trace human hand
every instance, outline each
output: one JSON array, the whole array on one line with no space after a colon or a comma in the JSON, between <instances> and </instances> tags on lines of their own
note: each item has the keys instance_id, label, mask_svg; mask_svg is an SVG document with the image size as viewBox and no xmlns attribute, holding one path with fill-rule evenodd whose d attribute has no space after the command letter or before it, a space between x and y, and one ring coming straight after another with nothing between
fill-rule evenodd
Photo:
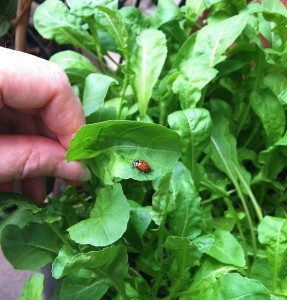
<instances>
[{"instance_id":1,"label":"human hand","mask_svg":"<svg viewBox=\"0 0 287 300\"><path fill-rule=\"evenodd\" d=\"M67 163L65 159L66 152L71 139L75 133L85 122L83 111L79 100L73 91L64 72L55 64L27 54L0 47L0 191L11 191L13 187L13 179L21 179L22 193L39 203L45 198L45 176L54 176L62 178L71 184L75 184L90 179L90 172L82 168L79 162Z\"/></svg>"}]
</instances>

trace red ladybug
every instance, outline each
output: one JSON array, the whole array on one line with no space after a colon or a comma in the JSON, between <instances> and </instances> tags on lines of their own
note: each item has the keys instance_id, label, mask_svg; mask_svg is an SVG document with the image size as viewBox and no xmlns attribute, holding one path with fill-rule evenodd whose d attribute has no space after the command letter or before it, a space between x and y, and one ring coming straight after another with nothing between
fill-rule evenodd
<instances>
[{"instance_id":1,"label":"red ladybug","mask_svg":"<svg viewBox=\"0 0 287 300\"><path fill-rule=\"evenodd\" d=\"M154 171L151 168L148 163L143 160L134 160L132 163L133 167L135 167L139 170L144 173L148 173Z\"/></svg>"}]
</instances>

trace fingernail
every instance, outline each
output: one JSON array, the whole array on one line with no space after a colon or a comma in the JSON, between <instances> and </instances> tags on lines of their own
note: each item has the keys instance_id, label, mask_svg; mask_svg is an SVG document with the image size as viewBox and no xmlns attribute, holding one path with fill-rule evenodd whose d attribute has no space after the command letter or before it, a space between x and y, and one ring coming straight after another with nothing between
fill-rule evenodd
<instances>
[{"instance_id":1,"label":"fingernail","mask_svg":"<svg viewBox=\"0 0 287 300\"><path fill-rule=\"evenodd\" d=\"M55 176L58 177L62 178L66 180L70 180L87 181L91 179L91 175L90 171L86 168L83 168L79 162L78 161L74 161L67 163L67 161L65 160L61 160L63 161L60 161L55 171Z\"/></svg>"}]
</instances>

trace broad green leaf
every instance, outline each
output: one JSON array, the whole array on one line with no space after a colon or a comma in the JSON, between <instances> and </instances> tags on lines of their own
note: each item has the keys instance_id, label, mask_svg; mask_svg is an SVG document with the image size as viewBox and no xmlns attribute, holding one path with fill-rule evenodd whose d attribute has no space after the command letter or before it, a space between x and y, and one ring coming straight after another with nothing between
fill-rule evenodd
<instances>
[{"instance_id":1,"label":"broad green leaf","mask_svg":"<svg viewBox=\"0 0 287 300\"><path fill-rule=\"evenodd\" d=\"M59 299L64 300L98 300L103 299L103 297L107 291L109 287L102 279L88 278L81 278L73 276L66 276L61 283L59 290Z\"/></svg>"},{"instance_id":2,"label":"broad green leaf","mask_svg":"<svg viewBox=\"0 0 287 300\"><path fill-rule=\"evenodd\" d=\"M89 59L82 55L76 52L69 50L67 50L56 53L49 60L59 65L66 73L71 83L81 83L83 84L86 77L91 73L95 73L99 72L98 70L92 63Z\"/></svg>"},{"instance_id":3,"label":"broad green leaf","mask_svg":"<svg viewBox=\"0 0 287 300\"><path fill-rule=\"evenodd\" d=\"M206 7L209 8L216 3L223 1L221 0L203 0Z\"/></svg>"},{"instance_id":4,"label":"broad green leaf","mask_svg":"<svg viewBox=\"0 0 287 300\"><path fill-rule=\"evenodd\" d=\"M95 47L94 41L91 35L87 31L83 29L82 24L82 20L74 15L70 14L69 10L61 1L57 0L47 0L39 6L35 12L34 17L34 21L35 27L42 36L47 39L54 39L57 43L62 44L72 44L80 48L84 49L93 50Z\"/></svg>"},{"instance_id":5,"label":"broad green leaf","mask_svg":"<svg viewBox=\"0 0 287 300\"><path fill-rule=\"evenodd\" d=\"M266 144L271 145L281 138L284 132L286 123L285 114L282 106L274 94L268 89L257 89L252 92L250 98L252 107L255 112L261 120L266 136Z\"/></svg>"},{"instance_id":6,"label":"broad green leaf","mask_svg":"<svg viewBox=\"0 0 287 300\"><path fill-rule=\"evenodd\" d=\"M152 208L151 215L154 222L159 226L163 223L162 222L166 220L166 216L170 211L174 210L174 201L172 201L172 198L170 194L170 181L171 173L167 173L164 177L160 179L157 189L152 198Z\"/></svg>"},{"instance_id":7,"label":"broad green leaf","mask_svg":"<svg viewBox=\"0 0 287 300\"><path fill-rule=\"evenodd\" d=\"M30 223L22 229L15 225L9 225L4 228L2 232L1 242L2 250L5 256L13 266L15 269L24 270L37 270L45 265L49 262L52 262L58 253L61 244L59 239L47 224Z\"/></svg>"},{"instance_id":8,"label":"broad green leaf","mask_svg":"<svg viewBox=\"0 0 287 300\"><path fill-rule=\"evenodd\" d=\"M212 235L196 237L195 243L200 251L209 255L219 261L223 263L233 265L239 267L245 267L245 260L243 248L232 234L226 231L220 230L216 230ZM211 236L213 236L213 243L211 243Z\"/></svg>"},{"instance_id":9,"label":"broad green leaf","mask_svg":"<svg viewBox=\"0 0 287 300\"><path fill-rule=\"evenodd\" d=\"M162 126L149 123L129 121L107 121L82 127L77 133L75 137L72 141L67 156L67 160L70 161L77 159L82 159L93 158L93 170L98 176L110 184L112 184L112 178L117 177L125 179L132 178L139 180L151 180L162 176L171 171L180 156L180 139L177 133ZM132 167L132 161L141 159L147 162L154 171L144 174L137 169Z\"/></svg>"},{"instance_id":10,"label":"broad green leaf","mask_svg":"<svg viewBox=\"0 0 287 300\"><path fill-rule=\"evenodd\" d=\"M95 11L94 20L102 29L110 34L110 35L114 40L117 45L119 50L121 50L125 57L126 55L125 49L127 48L128 34L125 24L121 16L118 12L118 11L103 6L97 5Z\"/></svg>"},{"instance_id":11,"label":"broad green leaf","mask_svg":"<svg viewBox=\"0 0 287 300\"><path fill-rule=\"evenodd\" d=\"M188 37L185 41L181 46L178 51L175 57L173 64L173 68L180 69L190 60L192 60L192 58L194 46L196 39L196 33Z\"/></svg>"},{"instance_id":12,"label":"broad green leaf","mask_svg":"<svg viewBox=\"0 0 287 300\"><path fill-rule=\"evenodd\" d=\"M32 202L30 199L22 195L14 193L2 192L0 194L0 212L3 212L5 209L13 207L18 206L19 209L24 210L30 210L34 213L41 211L41 208L34 204Z\"/></svg>"},{"instance_id":13,"label":"broad green leaf","mask_svg":"<svg viewBox=\"0 0 287 300\"><path fill-rule=\"evenodd\" d=\"M167 53L166 42L166 38L162 32L154 29L145 30L137 37L135 46L131 54L131 60L130 58L131 66L131 70L133 73L132 84L138 101L139 109L141 115L145 115L147 110L151 95L152 95L152 90L160 74L166 58Z\"/></svg>"},{"instance_id":14,"label":"broad green leaf","mask_svg":"<svg viewBox=\"0 0 287 300\"><path fill-rule=\"evenodd\" d=\"M175 167L171 179L171 186L172 196L174 199L171 203L175 202L175 210L171 211L168 221L169 226L171 234L182 237L186 237L190 239L194 238L200 234L202 229L202 211L200 205L200 200L201 200L195 187L189 171L183 164L179 162Z\"/></svg>"},{"instance_id":15,"label":"broad green leaf","mask_svg":"<svg viewBox=\"0 0 287 300\"><path fill-rule=\"evenodd\" d=\"M30 276L30 277L24 285L22 290L20 298L17 300L42 300L42 296L44 285L44 276L45 275L37 273L39 274L34 274Z\"/></svg>"},{"instance_id":16,"label":"broad green leaf","mask_svg":"<svg viewBox=\"0 0 287 300\"><path fill-rule=\"evenodd\" d=\"M129 212L130 208L124 195L120 184L116 184L111 188L103 188L99 190L96 203L92 210L89 218L78 223L67 229L70 235L71 239L80 244L89 244L95 246L104 246L112 244L120 238L125 232L129 218Z\"/></svg>"},{"instance_id":17,"label":"broad green leaf","mask_svg":"<svg viewBox=\"0 0 287 300\"><path fill-rule=\"evenodd\" d=\"M260 223L258 228L259 242L264 245L265 245L266 249L266 253L271 266L272 272L272 290L275 290L277 283L279 273L282 267L283 259L286 254L287 246L287 220L282 218L278 218L269 216L266 216Z\"/></svg>"},{"instance_id":18,"label":"broad green leaf","mask_svg":"<svg viewBox=\"0 0 287 300\"><path fill-rule=\"evenodd\" d=\"M68 274L78 271L82 269L92 269L101 268L110 264L114 260L117 255L119 251L119 247L113 246L108 247L98 251L92 251L85 253L78 253L76 254L65 245L60 251L58 255L53 263L52 268L52 273L54 278L58 279Z\"/></svg>"},{"instance_id":19,"label":"broad green leaf","mask_svg":"<svg viewBox=\"0 0 287 300\"><path fill-rule=\"evenodd\" d=\"M159 0L157 6L153 19L153 26L154 28L158 28L162 25L173 20L177 20L181 17L181 13L179 8L177 4L173 3L175 2L171 0Z\"/></svg>"},{"instance_id":20,"label":"broad green leaf","mask_svg":"<svg viewBox=\"0 0 287 300\"><path fill-rule=\"evenodd\" d=\"M108 76L101 74L96 74L92 73L86 77L83 98L83 106L84 112L86 117L97 111L98 109L102 107L107 93L110 85L119 83L116 80Z\"/></svg>"},{"instance_id":21,"label":"broad green leaf","mask_svg":"<svg viewBox=\"0 0 287 300\"><path fill-rule=\"evenodd\" d=\"M107 7L111 9L116 10L118 7L118 1L116 0L80 0L82 1L74 0L67 0L67 3L70 8L71 12L72 13L78 16L83 17L88 17L93 15L97 6L99 5Z\"/></svg>"},{"instance_id":22,"label":"broad green leaf","mask_svg":"<svg viewBox=\"0 0 287 300\"><path fill-rule=\"evenodd\" d=\"M251 279L244 277L237 273L232 273L221 276L216 283L203 291L198 299L203 300L207 299L220 300L233 300L237 299L244 300L271 300L270 295L266 287L256 280ZM207 298L207 295L211 296L213 298Z\"/></svg>"},{"instance_id":23,"label":"broad green leaf","mask_svg":"<svg viewBox=\"0 0 287 300\"><path fill-rule=\"evenodd\" d=\"M179 111L174 112L168 116L168 122L171 128L180 135L181 139L182 151L182 160L185 164L190 170L195 170L195 164L205 148L209 144L211 136L211 121L210 116L208 111L202 108L194 108L190 109Z\"/></svg>"}]
</instances>

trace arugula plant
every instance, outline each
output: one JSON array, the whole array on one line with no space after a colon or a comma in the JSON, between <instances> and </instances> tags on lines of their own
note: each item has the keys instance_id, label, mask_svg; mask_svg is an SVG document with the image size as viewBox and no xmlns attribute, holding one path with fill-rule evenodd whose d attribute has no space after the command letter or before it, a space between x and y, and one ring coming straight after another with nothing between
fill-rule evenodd
<instances>
[{"instance_id":1,"label":"arugula plant","mask_svg":"<svg viewBox=\"0 0 287 300\"><path fill-rule=\"evenodd\" d=\"M119 8L116 0L66 0L68 7L58 0L47 0L35 10L35 26L43 37L56 40L59 44L71 44L83 50L86 55L73 51L64 51L56 54L50 59L64 69L83 104L87 125L80 129L71 143L67 156L67 161L80 160L94 173L92 180L80 188L68 187L59 199L50 199L49 203L37 206L22 196L13 194L1 194L1 210L16 206L17 210L8 215L2 214L1 233L1 246L6 257L16 269L37 270L52 261L52 275L62 281L53 299L126 299L204 300L257 299L287 299L287 234L286 187L287 145L286 120L287 94L287 37L286 32L287 10L279 0L263 0L261 4L239 0L206 0L202 1L188 0L181 9L171 0L160 0L153 16L147 16L135 7ZM41 299L44 278L34 275L23 288L22 300L34 293L34 299ZM133 159L147 161L154 172L144 174L132 166ZM111 70L107 60L113 60L117 70ZM121 58L118 63L111 53L117 53ZM99 62L99 68L94 67L93 60Z\"/></svg>"}]
</instances>

